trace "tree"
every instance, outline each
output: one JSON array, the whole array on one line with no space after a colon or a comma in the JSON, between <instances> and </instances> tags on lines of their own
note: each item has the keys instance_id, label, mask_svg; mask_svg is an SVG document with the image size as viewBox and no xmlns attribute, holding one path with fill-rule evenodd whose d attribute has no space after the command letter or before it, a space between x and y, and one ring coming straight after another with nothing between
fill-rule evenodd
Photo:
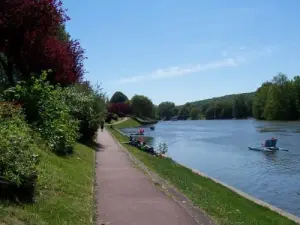
<instances>
[{"instance_id":1,"label":"tree","mask_svg":"<svg viewBox=\"0 0 300 225\"><path fill-rule=\"evenodd\" d=\"M247 113L247 108L245 99L243 95L239 95L235 96L233 103L233 116L231 117L236 118L246 118L248 116Z\"/></svg>"},{"instance_id":2,"label":"tree","mask_svg":"<svg viewBox=\"0 0 300 225\"><path fill-rule=\"evenodd\" d=\"M116 114L121 117L132 113L132 110L130 105L122 102L118 102L120 103L113 103L109 104L108 108L108 112Z\"/></svg>"},{"instance_id":3,"label":"tree","mask_svg":"<svg viewBox=\"0 0 300 225\"><path fill-rule=\"evenodd\" d=\"M111 98L110 103L122 103L128 101L128 99L126 95L119 91L115 92L113 96Z\"/></svg>"},{"instance_id":4,"label":"tree","mask_svg":"<svg viewBox=\"0 0 300 225\"><path fill-rule=\"evenodd\" d=\"M191 111L191 107L192 107L190 103L186 103L186 104L180 107L178 114L178 119L183 120L185 120L189 118Z\"/></svg>"},{"instance_id":5,"label":"tree","mask_svg":"<svg viewBox=\"0 0 300 225\"><path fill-rule=\"evenodd\" d=\"M158 105L158 113L160 118L166 118L164 119L168 120L175 115L176 115L175 112L176 114L175 104L172 102L170 102L166 101L168 102L163 102Z\"/></svg>"},{"instance_id":6,"label":"tree","mask_svg":"<svg viewBox=\"0 0 300 225\"><path fill-rule=\"evenodd\" d=\"M17 78L14 71L15 69L21 72L21 80L29 80L32 74L40 74L42 70L52 69L52 73L48 75L48 79L54 83L70 84L81 80L85 72L83 68L84 52L78 41L70 39L64 29L64 23L69 19L62 7L62 2L59 0L2 0L0 3L0 51L6 56L7 62L2 62L7 79L10 85L15 85Z\"/></svg>"},{"instance_id":7,"label":"tree","mask_svg":"<svg viewBox=\"0 0 300 225\"><path fill-rule=\"evenodd\" d=\"M205 118L208 119L215 119L216 117L216 112L215 105L212 103L206 108L205 113Z\"/></svg>"},{"instance_id":8,"label":"tree","mask_svg":"<svg viewBox=\"0 0 300 225\"><path fill-rule=\"evenodd\" d=\"M257 91L253 100L253 113L254 117L258 119L275 120L294 120L299 118L299 113L297 110L297 78L294 78L294 80L289 80L287 76L283 73L279 73L278 75L273 78L271 82L267 82L263 83L261 87Z\"/></svg>"},{"instance_id":9,"label":"tree","mask_svg":"<svg viewBox=\"0 0 300 225\"><path fill-rule=\"evenodd\" d=\"M131 102L132 110L134 114L138 117L146 117L151 118L153 115L153 109L154 107L152 102L148 97L141 95L136 95L132 97Z\"/></svg>"},{"instance_id":10,"label":"tree","mask_svg":"<svg viewBox=\"0 0 300 225\"><path fill-rule=\"evenodd\" d=\"M267 96L270 86L271 88L272 83L270 82L264 82L261 87L258 88L253 99L253 106L252 104L253 110L253 114L254 118L259 119L263 119L265 118L264 115L265 106L267 102Z\"/></svg>"},{"instance_id":11,"label":"tree","mask_svg":"<svg viewBox=\"0 0 300 225\"><path fill-rule=\"evenodd\" d=\"M270 120L292 120L297 118L295 102L293 100L293 83L289 80L285 74L279 73L278 75L273 78L271 87L269 89L267 96L267 103L265 107L264 116L265 119Z\"/></svg>"},{"instance_id":12,"label":"tree","mask_svg":"<svg viewBox=\"0 0 300 225\"><path fill-rule=\"evenodd\" d=\"M200 111L198 108L192 108L191 113L190 111L190 116L192 120L196 120L199 119Z\"/></svg>"},{"instance_id":13,"label":"tree","mask_svg":"<svg viewBox=\"0 0 300 225\"><path fill-rule=\"evenodd\" d=\"M159 119L158 108L158 106L157 105L153 105L153 113L152 118L157 119Z\"/></svg>"},{"instance_id":14,"label":"tree","mask_svg":"<svg viewBox=\"0 0 300 225\"><path fill-rule=\"evenodd\" d=\"M293 92L294 96L293 94L294 103L298 113L299 116L300 112L300 76L295 76L293 80L294 88L294 94Z\"/></svg>"}]
</instances>

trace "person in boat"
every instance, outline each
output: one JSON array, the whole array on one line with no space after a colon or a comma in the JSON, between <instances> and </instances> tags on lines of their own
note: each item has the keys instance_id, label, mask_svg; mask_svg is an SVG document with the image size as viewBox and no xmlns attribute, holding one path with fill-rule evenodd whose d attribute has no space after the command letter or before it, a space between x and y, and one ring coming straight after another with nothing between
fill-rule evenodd
<instances>
[{"instance_id":1,"label":"person in boat","mask_svg":"<svg viewBox=\"0 0 300 225\"><path fill-rule=\"evenodd\" d=\"M139 134L143 134L144 133L144 129L142 128L140 128L139 133Z\"/></svg>"},{"instance_id":2,"label":"person in boat","mask_svg":"<svg viewBox=\"0 0 300 225\"><path fill-rule=\"evenodd\" d=\"M264 147L268 148L275 147L276 147L277 139L274 138L266 140L263 146Z\"/></svg>"}]
</instances>

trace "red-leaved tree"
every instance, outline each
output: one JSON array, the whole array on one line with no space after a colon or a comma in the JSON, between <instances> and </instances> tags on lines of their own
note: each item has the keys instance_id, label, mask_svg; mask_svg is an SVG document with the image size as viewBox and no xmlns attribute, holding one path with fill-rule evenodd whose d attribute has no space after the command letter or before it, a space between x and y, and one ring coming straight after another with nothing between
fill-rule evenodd
<instances>
[{"instance_id":1,"label":"red-leaved tree","mask_svg":"<svg viewBox=\"0 0 300 225\"><path fill-rule=\"evenodd\" d=\"M42 70L52 69L53 73L48 77L50 81L65 84L69 84L81 80L84 74L83 64L84 56L84 51L81 47L78 41L66 40L62 40L61 36L62 28L68 19L64 9L63 10L61 0L0 0L0 51L7 59L1 61L7 76L7 79L12 86L16 80L13 72L14 66L22 75L21 79L27 80L31 75L31 73L35 73L39 74Z\"/></svg>"},{"instance_id":2,"label":"red-leaved tree","mask_svg":"<svg viewBox=\"0 0 300 225\"><path fill-rule=\"evenodd\" d=\"M127 115L132 113L132 110L130 105L125 103L113 103L109 104L108 108L108 112L116 114L120 116L121 115Z\"/></svg>"}]
</instances>

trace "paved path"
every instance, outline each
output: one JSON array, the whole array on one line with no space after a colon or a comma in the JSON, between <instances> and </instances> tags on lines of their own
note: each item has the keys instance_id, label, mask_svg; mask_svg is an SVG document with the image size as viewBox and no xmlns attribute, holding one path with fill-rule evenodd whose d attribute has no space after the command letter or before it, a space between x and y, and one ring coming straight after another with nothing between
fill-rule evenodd
<instances>
[{"instance_id":1,"label":"paved path","mask_svg":"<svg viewBox=\"0 0 300 225\"><path fill-rule=\"evenodd\" d=\"M96 189L97 211L97 225L196 225L196 222L175 202L154 186L148 178L139 170L133 167L132 163L126 154L115 142L106 130L98 133L97 141L102 145L101 149L97 152L96 159Z\"/></svg>"}]
</instances>

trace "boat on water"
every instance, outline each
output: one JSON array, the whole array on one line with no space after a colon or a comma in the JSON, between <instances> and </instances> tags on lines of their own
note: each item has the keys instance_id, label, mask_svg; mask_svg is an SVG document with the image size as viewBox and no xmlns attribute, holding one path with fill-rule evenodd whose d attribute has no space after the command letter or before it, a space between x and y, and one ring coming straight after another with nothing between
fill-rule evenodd
<instances>
[{"instance_id":1,"label":"boat on water","mask_svg":"<svg viewBox=\"0 0 300 225\"><path fill-rule=\"evenodd\" d=\"M251 150L258 151L273 152L279 150L279 148L275 147L276 148L272 147L250 147L249 145L248 149Z\"/></svg>"},{"instance_id":2,"label":"boat on water","mask_svg":"<svg viewBox=\"0 0 300 225\"><path fill-rule=\"evenodd\" d=\"M132 133L129 135L134 136L143 136L145 134L143 133Z\"/></svg>"},{"instance_id":3,"label":"boat on water","mask_svg":"<svg viewBox=\"0 0 300 225\"><path fill-rule=\"evenodd\" d=\"M269 139L265 141L265 142L260 145L262 146L254 147L249 146L248 149L250 150L259 151L270 152L274 152L279 150L284 151L289 151L286 149L280 148L276 146L277 144L277 139L273 138L271 139Z\"/></svg>"}]
</instances>

